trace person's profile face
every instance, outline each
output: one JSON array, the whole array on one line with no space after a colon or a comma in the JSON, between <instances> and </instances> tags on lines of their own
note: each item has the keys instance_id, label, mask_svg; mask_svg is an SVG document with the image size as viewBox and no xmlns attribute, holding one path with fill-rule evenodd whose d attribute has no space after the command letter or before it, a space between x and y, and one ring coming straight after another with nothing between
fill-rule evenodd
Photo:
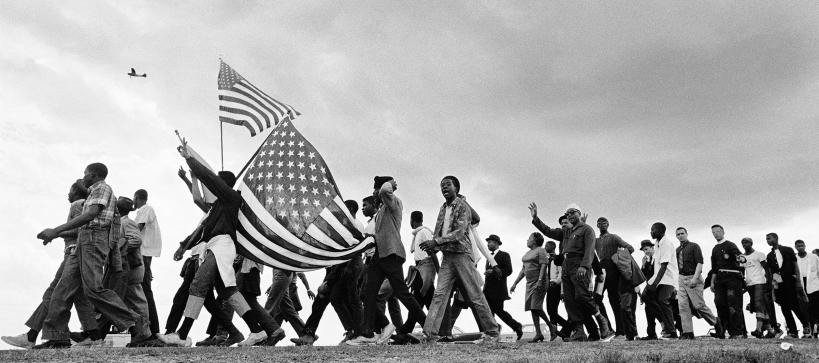
<instances>
[{"instance_id":1,"label":"person's profile face","mask_svg":"<svg viewBox=\"0 0 819 363\"><path fill-rule=\"evenodd\" d=\"M94 174L92 173L87 169L85 169L84 172L83 181L83 185L87 188L91 187L93 185L94 181Z\"/></svg>"},{"instance_id":2,"label":"person's profile face","mask_svg":"<svg viewBox=\"0 0 819 363\"><path fill-rule=\"evenodd\" d=\"M565 229L569 229L573 226L572 225L569 221L568 218L564 218L560 220L561 226L561 228Z\"/></svg>"}]
</instances>

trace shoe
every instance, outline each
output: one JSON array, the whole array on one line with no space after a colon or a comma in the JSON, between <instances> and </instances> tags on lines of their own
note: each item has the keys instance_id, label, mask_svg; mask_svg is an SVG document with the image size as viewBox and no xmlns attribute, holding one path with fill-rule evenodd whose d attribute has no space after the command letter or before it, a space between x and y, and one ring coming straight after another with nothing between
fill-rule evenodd
<instances>
[{"instance_id":1,"label":"shoe","mask_svg":"<svg viewBox=\"0 0 819 363\"><path fill-rule=\"evenodd\" d=\"M92 348L101 347L103 342L103 340L93 340L89 337L88 337L83 340L72 345L72 348Z\"/></svg>"},{"instance_id":2,"label":"shoe","mask_svg":"<svg viewBox=\"0 0 819 363\"><path fill-rule=\"evenodd\" d=\"M626 336L625 339L627 341L635 341L636 339L636 337L632 336Z\"/></svg>"},{"instance_id":3,"label":"shoe","mask_svg":"<svg viewBox=\"0 0 819 363\"><path fill-rule=\"evenodd\" d=\"M378 335L377 340L377 344L383 344L387 343L395 331L395 327L392 323L388 323L388 325L383 328L381 334Z\"/></svg>"},{"instance_id":4,"label":"shoe","mask_svg":"<svg viewBox=\"0 0 819 363\"><path fill-rule=\"evenodd\" d=\"M600 341L606 342L610 342L614 338L615 334L609 327L608 320L602 315L598 314L595 318L599 327Z\"/></svg>"},{"instance_id":5,"label":"shoe","mask_svg":"<svg viewBox=\"0 0 819 363\"><path fill-rule=\"evenodd\" d=\"M543 342L545 338L544 337L543 335L536 335L528 342L531 343Z\"/></svg>"},{"instance_id":6,"label":"shoe","mask_svg":"<svg viewBox=\"0 0 819 363\"><path fill-rule=\"evenodd\" d=\"M647 336L645 337L641 337L637 338L638 340L643 341L651 341L658 340L658 337L656 336Z\"/></svg>"},{"instance_id":7,"label":"shoe","mask_svg":"<svg viewBox=\"0 0 819 363\"><path fill-rule=\"evenodd\" d=\"M682 340L694 340L695 338L693 332L689 332L681 334L679 339Z\"/></svg>"},{"instance_id":8,"label":"shoe","mask_svg":"<svg viewBox=\"0 0 819 363\"><path fill-rule=\"evenodd\" d=\"M38 345L34 345L31 349L68 349L72 346L70 340L49 340Z\"/></svg>"},{"instance_id":9,"label":"shoe","mask_svg":"<svg viewBox=\"0 0 819 363\"><path fill-rule=\"evenodd\" d=\"M450 343L454 343L454 337L452 336L445 336L441 337L438 337L438 339L434 341L437 343L442 343L446 344Z\"/></svg>"},{"instance_id":10,"label":"shoe","mask_svg":"<svg viewBox=\"0 0 819 363\"><path fill-rule=\"evenodd\" d=\"M571 342L579 342L586 341L589 339L588 338L581 328L573 332L566 340L566 341Z\"/></svg>"},{"instance_id":11,"label":"shoe","mask_svg":"<svg viewBox=\"0 0 819 363\"><path fill-rule=\"evenodd\" d=\"M485 344L498 343L500 340L500 334L496 333L483 333L480 339L474 342L477 344Z\"/></svg>"},{"instance_id":12,"label":"shoe","mask_svg":"<svg viewBox=\"0 0 819 363\"><path fill-rule=\"evenodd\" d=\"M613 341L622 341L626 340L626 336L622 334L616 334L615 332L615 335L612 340Z\"/></svg>"},{"instance_id":13,"label":"shoe","mask_svg":"<svg viewBox=\"0 0 819 363\"><path fill-rule=\"evenodd\" d=\"M238 343L238 346L243 347L250 347L254 345L267 339L268 337L266 332L261 331L254 333L250 333L246 340Z\"/></svg>"},{"instance_id":14,"label":"shoe","mask_svg":"<svg viewBox=\"0 0 819 363\"><path fill-rule=\"evenodd\" d=\"M167 345L158 339L156 338L149 338L144 340L127 344L126 347L134 348L139 347L166 347Z\"/></svg>"},{"instance_id":15,"label":"shoe","mask_svg":"<svg viewBox=\"0 0 819 363\"><path fill-rule=\"evenodd\" d=\"M275 346L279 342L285 338L285 333L283 329L279 327L275 332L268 336L265 340L258 343L254 344L254 346Z\"/></svg>"},{"instance_id":16,"label":"shoe","mask_svg":"<svg viewBox=\"0 0 819 363\"><path fill-rule=\"evenodd\" d=\"M677 339L679 338L676 332L676 330L674 333L668 334L664 333L659 337L661 341L662 340L672 340Z\"/></svg>"},{"instance_id":17,"label":"shoe","mask_svg":"<svg viewBox=\"0 0 819 363\"><path fill-rule=\"evenodd\" d=\"M388 344L396 345L400 345L419 344L420 340L410 334L402 333L398 333L391 337L392 341Z\"/></svg>"},{"instance_id":18,"label":"shoe","mask_svg":"<svg viewBox=\"0 0 819 363\"><path fill-rule=\"evenodd\" d=\"M343 333L343 338L338 344L339 346L344 345L346 345L346 342L357 337L354 332L350 331Z\"/></svg>"},{"instance_id":19,"label":"shoe","mask_svg":"<svg viewBox=\"0 0 819 363\"><path fill-rule=\"evenodd\" d=\"M29 341L26 333L15 336L4 336L0 337L2 341L10 345L17 347L26 349L30 349L35 346L35 342Z\"/></svg>"},{"instance_id":20,"label":"shoe","mask_svg":"<svg viewBox=\"0 0 819 363\"><path fill-rule=\"evenodd\" d=\"M774 337L777 339L779 339L783 337L785 333L781 329L777 329L776 328Z\"/></svg>"},{"instance_id":21,"label":"shoe","mask_svg":"<svg viewBox=\"0 0 819 363\"><path fill-rule=\"evenodd\" d=\"M709 335L714 338L719 339L725 339L725 337L724 333L710 332L709 331Z\"/></svg>"},{"instance_id":22,"label":"shoe","mask_svg":"<svg viewBox=\"0 0 819 363\"><path fill-rule=\"evenodd\" d=\"M177 333L169 333L171 334L157 335L157 339L169 346L184 347L192 347L192 341L190 336L186 337L183 341Z\"/></svg>"},{"instance_id":23,"label":"shoe","mask_svg":"<svg viewBox=\"0 0 819 363\"><path fill-rule=\"evenodd\" d=\"M70 332L70 340L74 342L78 343L84 340L89 337L88 333L83 331L84 332Z\"/></svg>"},{"instance_id":24,"label":"shoe","mask_svg":"<svg viewBox=\"0 0 819 363\"><path fill-rule=\"evenodd\" d=\"M730 334L729 339L747 339L747 335L742 334L740 335L731 335Z\"/></svg>"},{"instance_id":25,"label":"shoe","mask_svg":"<svg viewBox=\"0 0 819 363\"><path fill-rule=\"evenodd\" d=\"M755 330L750 332L750 335L758 339L763 339L764 337L764 333L758 330Z\"/></svg>"},{"instance_id":26,"label":"shoe","mask_svg":"<svg viewBox=\"0 0 819 363\"><path fill-rule=\"evenodd\" d=\"M312 346L313 344L317 339L316 335L310 334L306 334L302 336L301 337L289 339L297 346L301 346L305 345ZM345 336L346 338L346 333Z\"/></svg>"},{"instance_id":27,"label":"shoe","mask_svg":"<svg viewBox=\"0 0 819 363\"><path fill-rule=\"evenodd\" d=\"M514 331L516 334L516 339L517 341L521 340L522 337L524 333L523 332L522 327L518 327L517 329L514 329Z\"/></svg>"},{"instance_id":28,"label":"shoe","mask_svg":"<svg viewBox=\"0 0 819 363\"><path fill-rule=\"evenodd\" d=\"M559 334L555 333L554 334L550 334L550 338L549 341L552 342L558 339L559 338L561 338Z\"/></svg>"},{"instance_id":29,"label":"shoe","mask_svg":"<svg viewBox=\"0 0 819 363\"><path fill-rule=\"evenodd\" d=\"M783 339L799 339L798 333L789 333L782 338Z\"/></svg>"},{"instance_id":30,"label":"shoe","mask_svg":"<svg viewBox=\"0 0 819 363\"><path fill-rule=\"evenodd\" d=\"M378 339L375 335L372 337L359 336L354 339L348 340L345 344L353 346L373 345L377 344Z\"/></svg>"},{"instance_id":31,"label":"shoe","mask_svg":"<svg viewBox=\"0 0 819 363\"><path fill-rule=\"evenodd\" d=\"M201 341L195 343L195 346L210 346L214 345L213 342L216 336L212 335L209 336Z\"/></svg>"},{"instance_id":32,"label":"shoe","mask_svg":"<svg viewBox=\"0 0 819 363\"><path fill-rule=\"evenodd\" d=\"M225 347L229 347L241 342L245 340L245 336L238 330L232 334L225 336L217 335L213 342L213 346Z\"/></svg>"},{"instance_id":33,"label":"shoe","mask_svg":"<svg viewBox=\"0 0 819 363\"><path fill-rule=\"evenodd\" d=\"M440 342L445 337L441 337L437 335L428 335L425 333L422 339L422 342L428 344L436 344ZM452 342L451 338L449 342Z\"/></svg>"},{"instance_id":34,"label":"shoe","mask_svg":"<svg viewBox=\"0 0 819 363\"><path fill-rule=\"evenodd\" d=\"M803 339L813 339L813 335L811 334L802 334L804 335L800 338Z\"/></svg>"}]
</instances>

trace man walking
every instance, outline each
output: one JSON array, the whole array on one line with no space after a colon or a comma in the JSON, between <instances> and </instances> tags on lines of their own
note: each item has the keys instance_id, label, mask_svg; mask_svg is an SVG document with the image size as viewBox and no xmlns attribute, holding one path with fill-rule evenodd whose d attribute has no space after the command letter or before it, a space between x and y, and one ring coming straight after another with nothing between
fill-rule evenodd
<instances>
[{"instance_id":1,"label":"man walking","mask_svg":"<svg viewBox=\"0 0 819 363\"><path fill-rule=\"evenodd\" d=\"M753 240L747 237L740 240L744 250L745 263L743 265L745 273L745 284L749 295L750 305L750 311L756 315L756 329L750 334L758 339L765 338L771 338L775 337L776 332L774 328L770 323L768 307L771 299L770 276L765 254L753 249Z\"/></svg>"},{"instance_id":2,"label":"man walking","mask_svg":"<svg viewBox=\"0 0 819 363\"><path fill-rule=\"evenodd\" d=\"M514 272L509 254L498 249L502 243L498 235L491 234L486 240L488 248L498 265L492 268L487 260L486 266L485 281L483 292L492 314L497 316L516 333L518 341L523 336L522 325L512 317L509 313L504 310L504 301L509 299L507 284L507 278Z\"/></svg>"},{"instance_id":3,"label":"man walking","mask_svg":"<svg viewBox=\"0 0 819 363\"><path fill-rule=\"evenodd\" d=\"M403 245L401 242L400 231L403 207L403 203L394 193L398 185L392 177L376 176L374 180L374 193L383 203L376 213L374 234L376 243L376 249L367 272L367 279L365 301L365 322L362 335L346 343L350 345L359 345L374 344L380 341L385 343L390 337L392 332L382 329L386 326L375 327L375 322L378 308L376 304L377 293L386 277L393 289L393 296L399 299L408 311L408 321L413 324L405 324L397 330L399 335L411 333L414 326L414 321L425 322L426 316L417 301L411 295L404 281L402 265L406 259ZM376 328L382 330L379 337L375 337L373 332Z\"/></svg>"},{"instance_id":4,"label":"man walking","mask_svg":"<svg viewBox=\"0 0 819 363\"><path fill-rule=\"evenodd\" d=\"M804 331L803 338L816 338L819 319L819 257L806 251L806 243L802 240L796 240L795 245L797 253L797 263L802 280L803 291L807 295L808 299L807 309L808 313L806 317L810 323L810 330Z\"/></svg>"},{"instance_id":5,"label":"man walking","mask_svg":"<svg viewBox=\"0 0 819 363\"><path fill-rule=\"evenodd\" d=\"M597 226L600 232L599 236L595 242L595 247L601 266L605 271L605 279L603 291L608 291L608 299L611 307L615 322L615 336L625 336L628 331L633 336L636 332L636 322L624 316L623 311L628 310L632 300L627 296L623 298L625 305L621 304L621 295L626 294L633 294L633 289L629 284L622 276L611 257L616 253L619 248L623 248L633 253L634 249L631 245L624 241L616 234L609 233L609 220L605 217L600 217L597 221Z\"/></svg>"},{"instance_id":6,"label":"man walking","mask_svg":"<svg viewBox=\"0 0 819 363\"><path fill-rule=\"evenodd\" d=\"M55 228L43 230L36 236L45 242L49 242L64 232L80 227L77 238L77 246L73 253L75 257L69 259L63 270L63 275L54 290L49 305L48 314L43 327L43 338L48 341L34 347L36 349L70 348L68 324L70 316L70 307L68 303L75 294L82 290L90 303L104 316L110 320L120 331L126 331L135 325L136 320L143 318L130 310L114 291L103 287L103 269L107 261L109 253L119 253L111 250L112 242L118 240L119 228L119 217L116 211L116 199L111 188L105 181L108 174L108 168L103 163L91 163L84 171L83 183L88 189L88 196L83 205L82 214ZM135 340L142 340L148 337L140 337Z\"/></svg>"},{"instance_id":7,"label":"man walking","mask_svg":"<svg viewBox=\"0 0 819 363\"><path fill-rule=\"evenodd\" d=\"M474 263L473 248L469 238L469 229L471 225L473 210L459 194L460 188L460 181L455 176L445 176L440 183L440 189L445 201L440 208L432 240L421 242L420 247L426 251L440 250L443 255L436 289L429 310L429 315L423 327L424 334L429 341L437 341L442 322L451 292L456 282L460 282L464 297L471 303L471 307L478 320L478 324L483 330L482 342L496 342L499 338L499 327L495 321L485 297L480 289L481 282Z\"/></svg>"},{"instance_id":8,"label":"man walking","mask_svg":"<svg viewBox=\"0 0 819 363\"><path fill-rule=\"evenodd\" d=\"M742 301L743 273L740 264L744 262L744 257L736 245L724 238L724 228L718 224L712 226L711 230L716 242L711 254L712 277L711 290L715 295L715 303L719 320L723 328L728 331L731 339L740 339L745 337L744 320L742 309ZM724 338L724 331L716 330L717 338Z\"/></svg>"},{"instance_id":9,"label":"man walking","mask_svg":"<svg viewBox=\"0 0 819 363\"><path fill-rule=\"evenodd\" d=\"M646 282L646 286L643 292L643 299L646 304L647 315L649 310L651 315L659 319L662 325L662 332L661 339L665 340L678 338L674 323L674 319L670 299L677 288L678 280L678 264L673 243L666 235L666 227L663 223L657 222L652 225L650 231L651 236L655 241L656 254L653 258L653 265L654 275Z\"/></svg>"},{"instance_id":10,"label":"man walking","mask_svg":"<svg viewBox=\"0 0 819 363\"><path fill-rule=\"evenodd\" d=\"M152 288L152 284L153 276L151 267L153 257L160 257L162 245L161 235L159 226L153 207L147 204L148 196L147 190L139 189L134 194L133 202L136 208L136 216L133 222L136 222L141 233L142 241L141 253L143 261L144 273L142 285L142 289L147 300L149 310L150 328L152 337L159 333L159 324L157 311Z\"/></svg>"},{"instance_id":11,"label":"man walking","mask_svg":"<svg viewBox=\"0 0 819 363\"><path fill-rule=\"evenodd\" d=\"M571 227L566 229L559 228L551 229L538 218L536 203L531 203L529 207L533 225L546 236L559 241L563 257L562 268L562 286L565 305L569 315L569 319L574 326L574 334L568 339L572 341L585 340L586 336L583 332L583 323L586 316L593 316L599 327L600 340L607 342L614 338L614 333L608 327L608 320L599 312L589 287L591 283L591 268L595 253L595 234L593 228L582 222L580 209L576 204L572 204L567 207L566 214Z\"/></svg>"},{"instance_id":12,"label":"man walking","mask_svg":"<svg viewBox=\"0 0 819 363\"><path fill-rule=\"evenodd\" d=\"M676 250L679 272L679 288L677 292L677 302L681 318L682 330L681 339L694 339L692 315L696 315L702 318L709 324L715 327L718 335L721 329L716 318L706 304L703 297L704 281L702 277L703 257L699 245L688 240L687 229L679 226L676 231L676 236L680 243Z\"/></svg>"}]
</instances>

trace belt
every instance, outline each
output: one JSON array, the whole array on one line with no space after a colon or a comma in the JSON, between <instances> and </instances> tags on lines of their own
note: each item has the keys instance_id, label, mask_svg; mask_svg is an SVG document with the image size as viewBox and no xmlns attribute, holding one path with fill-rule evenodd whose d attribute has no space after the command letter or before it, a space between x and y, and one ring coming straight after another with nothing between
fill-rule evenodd
<instances>
[{"instance_id":1,"label":"belt","mask_svg":"<svg viewBox=\"0 0 819 363\"><path fill-rule=\"evenodd\" d=\"M723 269L718 269L718 272L721 273L727 273L740 274L741 276L741 272L737 270Z\"/></svg>"},{"instance_id":2,"label":"belt","mask_svg":"<svg viewBox=\"0 0 819 363\"><path fill-rule=\"evenodd\" d=\"M88 225L84 225L84 226L79 227L80 229L91 230L97 230L99 231L108 230L110 229L110 225L106 226L96 226L98 225L92 226Z\"/></svg>"}]
</instances>

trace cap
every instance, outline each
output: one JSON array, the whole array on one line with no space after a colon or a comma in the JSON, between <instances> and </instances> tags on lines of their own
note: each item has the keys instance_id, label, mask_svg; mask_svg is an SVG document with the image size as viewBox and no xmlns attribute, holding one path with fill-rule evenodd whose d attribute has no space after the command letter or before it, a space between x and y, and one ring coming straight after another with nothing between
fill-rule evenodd
<instances>
[{"instance_id":1,"label":"cap","mask_svg":"<svg viewBox=\"0 0 819 363\"><path fill-rule=\"evenodd\" d=\"M641 242L641 246L640 248L641 250L647 247L654 247L654 244L649 240L644 240Z\"/></svg>"},{"instance_id":2,"label":"cap","mask_svg":"<svg viewBox=\"0 0 819 363\"><path fill-rule=\"evenodd\" d=\"M583 211L582 210L576 203L570 203L566 208L566 210L567 212L571 210L576 210L579 212Z\"/></svg>"}]
</instances>

